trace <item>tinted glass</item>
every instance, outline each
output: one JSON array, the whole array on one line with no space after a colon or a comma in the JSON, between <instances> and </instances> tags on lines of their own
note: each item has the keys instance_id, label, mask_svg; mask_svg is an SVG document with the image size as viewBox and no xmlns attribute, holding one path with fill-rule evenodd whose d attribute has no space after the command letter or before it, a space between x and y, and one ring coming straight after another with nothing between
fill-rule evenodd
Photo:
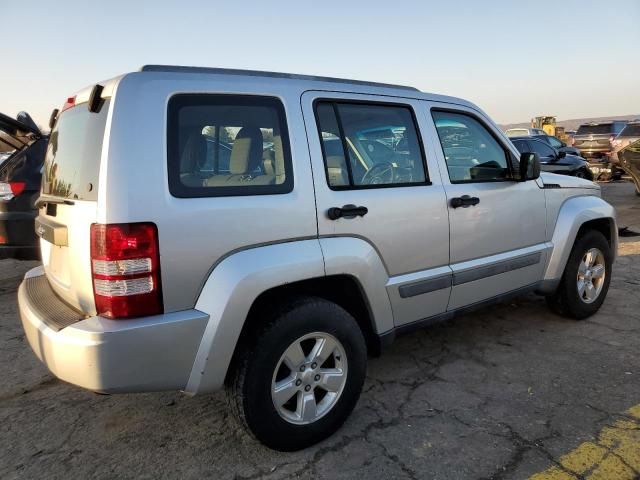
<instances>
[{"instance_id":1,"label":"tinted glass","mask_svg":"<svg viewBox=\"0 0 640 480\"><path fill-rule=\"evenodd\" d=\"M623 129L619 135L621 137L640 137L640 124L631 124L629 125L628 125Z\"/></svg>"},{"instance_id":2,"label":"tinted glass","mask_svg":"<svg viewBox=\"0 0 640 480\"><path fill-rule=\"evenodd\" d=\"M529 142L530 147L531 151L537 153L541 157L555 157L555 151L551 147L544 143L540 141L533 140Z\"/></svg>"},{"instance_id":3,"label":"tinted glass","mask_svg":"<svg viewBox=\"0 0 640 480\"><path fill-rule=\"evenodd\" d=\"M509 177L509 166L507 153L500 144L482 124L474 118L464 114L442 111L433 111L432 113L446 162L451 183L490 181L500 181Z\"/></svg>"},{"instance_id":4,"label":"tinted glass","mask_svg":"<svg viewBox=\"0 0 640 480\"><path fill-rule=\"evenodd\" d=\"M42 191L46 194L61 197L82 200L97 200L98 178L102 148L107 115L109 108L109 100L106 100L97 114L89 111L86 104L79 105L62 112L50 136L46 154L43 172Z\"/></svg>"},{"instance_id":5,"label":"tinted glass","mask_svg":"<svg viewBox=\"0 0 640 480\"><path fill-rule=\"evenodd\" d=\"M529 152L530 150L528 146L527 142L526 142L522 140L514 140L516 141L512 141L512 142L516 148L520 153Z\"/></svg>"},{"instance_id":6,"label":"tinted glass","mask_svg":"<svg viewBox=\"0 0 640 480\"><path fill-rule=\"evenodd\" d=\"M426 183L426 173L422 151L412 112L409 107L384 105L319 102L316 109L329 185L333 187L422 184Z\"/></svg>"},{"instance_id":7,"label":"tinted glass","mask_svg":"<svg viewBox=\"0 0 640 480\"><path fill-rule=\"evenodd\" d=\"M582 125L577 129L576 135L581 135L604 134L611 134L613 131L613 125L609 123L608 124L588 125Z\"/></svg>"},{"instance_id":8,"label":"tinted glass","mask_svg":"<svg viewBox=\"0 0 640 480\"><path fill-rule=\"evenodd\" d=\"M273 98L226 95L176 95L170 100L168 125L169 181L171 193L179 197L243 195L278 193L286 193L292 189L292 169L284 109L279 100Z\"/></svg>"}]
</instances>

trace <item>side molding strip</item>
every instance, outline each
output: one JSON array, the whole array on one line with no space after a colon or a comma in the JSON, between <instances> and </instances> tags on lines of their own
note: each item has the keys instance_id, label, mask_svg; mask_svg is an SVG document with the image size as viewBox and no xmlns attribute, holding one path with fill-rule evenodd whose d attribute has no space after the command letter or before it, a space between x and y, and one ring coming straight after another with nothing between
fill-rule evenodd
<instances>
[{"instance_id":1,"label":"side molding strip","mask_svg":"<svg viewBox=\"0 0 640 480\"><path fill-rule=\"evenodd\" d=\"M415 282L405 285L399 287L399 294L401 298L407 298L431 292L451 287L453 278L451 274L431 279Z\"/></svg>"},{"instance_id":2,"label":"side molding strip","mask_svg":"<svg viewBox=\"0 0 640 480\"><path fill-rule=\"evenodd\" d=\"M454 286L489 277L526 267L540 263L542 255L541 252L538 252L513 259L502 261L492 265L472 269L461 272L454 272L453 277L453 284Z\"/></svg>"}]
</instances>

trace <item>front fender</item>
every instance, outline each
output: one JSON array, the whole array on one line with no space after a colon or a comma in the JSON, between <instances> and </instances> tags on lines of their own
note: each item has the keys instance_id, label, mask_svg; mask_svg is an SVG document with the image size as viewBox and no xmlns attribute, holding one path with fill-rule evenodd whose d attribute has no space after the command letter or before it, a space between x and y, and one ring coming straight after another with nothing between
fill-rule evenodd
<instances>
[{"instance_id":1,"label":"front fender","mask_svg":"<svg viewBox=\"0 0 640 480\"><path fill-rule=\"evenodd\" d=\"M553 249L545 271L543 293L551 293L556 287L562 276L580 227L587 222L598 219L606 219L610 221L612 244L612 250L615 256L617 249L617 230L615 208L598 196L580 196L567 199L560 209L555 225L552 238Z\"/></svg>"},{"instance_id":2,"label":"front fender","mask_svg":"<svg viewBox=\"0 0 640 480\"><path fill-rule=\"evenodd\" d=\"M203 288L197 301L195 308L207 314L209 318L203 335L185 391L189 394L193 394L213 391L222 387L230 363L245 320L254 301L264 291L287 283L324 276L325 274L322 253L318 239L313 239L263 246L241 251L229 256L214 268Z\"/></svg>"}]
</instances>

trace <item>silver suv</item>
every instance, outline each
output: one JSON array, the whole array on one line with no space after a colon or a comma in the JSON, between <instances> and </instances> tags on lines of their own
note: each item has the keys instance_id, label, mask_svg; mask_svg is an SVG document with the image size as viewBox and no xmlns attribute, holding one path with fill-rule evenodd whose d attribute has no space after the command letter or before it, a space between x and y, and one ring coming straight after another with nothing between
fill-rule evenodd
<instances>
[{"instance_id":1,"label":"silver suv","mask_svg":"<svg viewBox=\"0 0 640 480\"><path fill-rule=\"evenodd\" d=\"M479 107L463 100L396 86L306 76L200 68L149 66L98 84L69 97L56 122L47 151L36 229L40 238L43 265L28 272L19 289L19 308L27 339L37 356L58 378L88 389L107 393L181 390L190 396L227 387L231 408L248 431L268 446L280 450L299 450L328 436L344 422L356 404L365 378L367 355L376 355L397 335L516 294L533 290L546 296L555 311L580 320L596 312L607 294L617 242L615 213L592 181L542 172L536 154L520 153Z\"/></svg>"}]
</instances>

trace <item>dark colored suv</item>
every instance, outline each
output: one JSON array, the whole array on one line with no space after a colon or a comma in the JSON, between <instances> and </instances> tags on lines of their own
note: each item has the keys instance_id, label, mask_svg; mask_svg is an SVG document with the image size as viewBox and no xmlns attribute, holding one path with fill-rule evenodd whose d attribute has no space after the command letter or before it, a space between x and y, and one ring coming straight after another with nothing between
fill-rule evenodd
<instances>
[{"instance_id":1,"label":"dark colored suv","mask_svg":"<svg viewBox=\"0 0 640 480\"><path fill-rule=\"evenodd\" d=\"M537 153L540 159L541 167L542 170L552 173L562 174L593 180L593 176L589 168L589 164L584 159L579 156L566 153L555 149L546 143L534 137L529 136L527 137L514 137L509 138L520 153L529 152Z\"/></svg>"},{"instance_id":2,"label":"dark colored suv","mask_svg":"<svg viewBox=\"0 0 640 480\"><path fill-rule=\"evenodd\" d=\"M35 202L39 195L41 182L41 176L48 139L39 129L28 114L21 112L16 119L0 113L0 147L4 150L13 152L0 164L0 259L11 257L29 259L37 258L39 249L34 224L37 213Z\"/></svg>"},{"instance_id":3,"label":"dark colored suv","mask_svg":"<svg viewBox=\"0 0 640 480\"><path fill-rule=\"evenodd\" d=\"M620 133L627 123L626 121L606 121L602 122L584 124L579 127L573 139L573 146L579 149L583 157L588 158L601 158L606 156L612 151L611 141Z\"/></svg>"}]
</instances>

